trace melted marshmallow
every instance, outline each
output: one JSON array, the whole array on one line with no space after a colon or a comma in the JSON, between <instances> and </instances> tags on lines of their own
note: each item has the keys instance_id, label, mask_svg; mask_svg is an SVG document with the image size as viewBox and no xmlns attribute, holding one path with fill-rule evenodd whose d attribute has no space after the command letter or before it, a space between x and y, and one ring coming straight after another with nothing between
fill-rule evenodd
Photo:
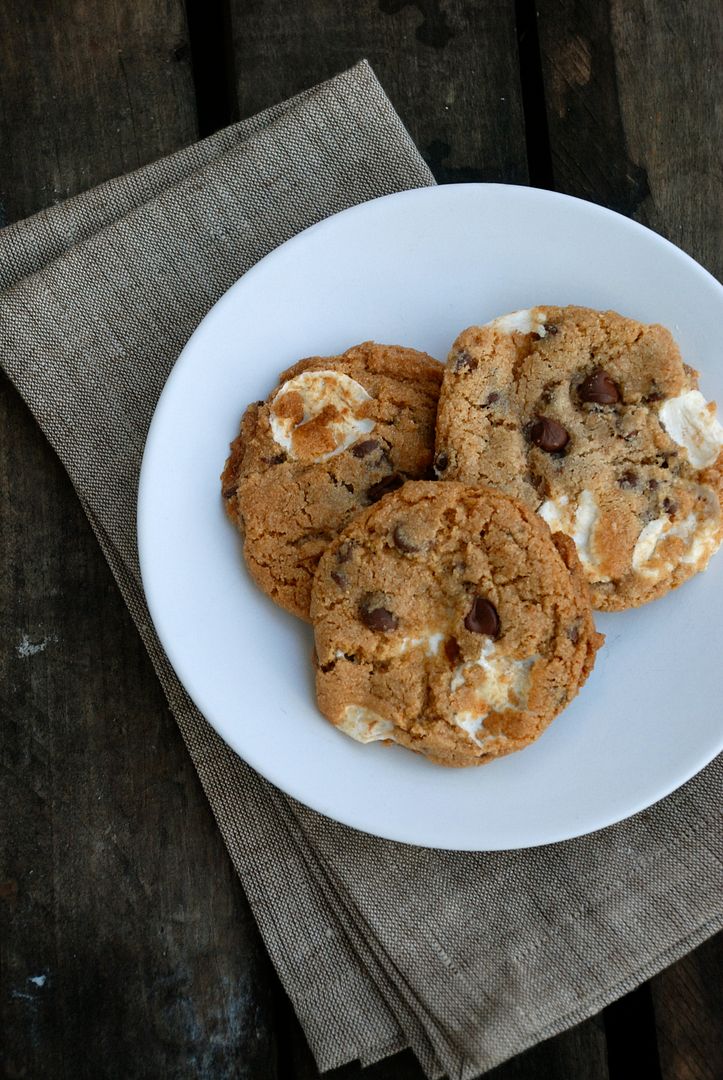
<instances>
[{"instance_id":1,"label":"melted marshmallow","mask_svg":"<svg viewBox=\"0 0 723 1080\"><path fill-rule=\"evenodd\" d=\"M674 442L686 449L690 463L696 469L706 468L715 462L723 446L723 427L717 420L714 403L708 403L699 390L691 390L663 402L659 411L659 417L663 426Z\"/></svg>"},{"instance_id":2,"label":"melted marshmallow","mask_svg":"<svg viewBox=\"0 0 723 1080\"><path fill-rule=\"evenodd\" d=\"M430 633L422 637L414 638L405 637L401 640L398 653L403 654L416 647L425 646L425 651L427 656L436 656L439 650L439 646L446 636L442 633L437 632L435 633Z\"/></svg>"},{"instance_id":3,"label":"melted marshmallow","mask_svg":"<svg viewBox=\"0 0 723 1080\"><path fill-rule=\"evenodd\" d=\"M546 317L545 311L538 309L523 309L499 317L484 325L495 329L499 332L510 334L514 332L525 333L535 333L540 337L546 337L545 323Z\"/></svg>"},{"instance_id":4,"label":"melted marshmallow","mask_svg":"<svg viewBox=\"0 0 723 1080\"><path fill-rule=\"evenodd\" d=\"M593 550L594 534L599 515L597 503L591 490L583 489L577 502L571 504L567 495L545 501L537 510L538 515L546 521L552 531L560 531L571 537L575 543L581 563L589 571L597 567L599 561Z\"/></svg>"},{"instance_id":5,"label":"melted marshmallow","mask_svg":"<svg viewBox=\"0 0 723 1080\"><path fill-rule=\"evenodd\" d=\"M681 562L686 565L694 565L698 571L704 570L712 556L717 550L721 542L718 532L718 523L713 521L707 521L698 531L685 555L681 558Z\"/></svg>"},{"instance_id":6,"label":"melted marshmallow","mask_svg":"<svg viewBox=\"0 0 723 1080\"><path fill-rule=\"evenodd\" d=\"M336 726L347 735L359 742L366 743L393 738L394 724L373 711L364 707L356 705L350 705L345 708L342 719Z\"/></svg>"},{"instance_id":7,"label":"melted marshmallow","mask_svg":"<svg viewBox=\"0 0 723 1080\"><path fill-rule=\"evenodd\" d=\"M469 712L463 712L454 715L454 723L463 730L476 745L482 749L499 740L499 736L487 733L484 728L485 716L477 716Z\"/></svg>"},{"instance_id":8,"label":"melted marshmallow","mask_svg":"<svg viewBox=\"0 0 723 1080\"><path fill-rule=\"evenodd\" d=\"M586 489L581 493L575 514L572 538L576 546L581 561L586 569L592 569L599 562L592 549L595 528L599 515L597 504L592 492Z\"/></svg>"},{"instance_id":9,"label":"melted marshmallow","mask_svg":"<svg viewBox=\"0 0 723 1080\"><path fill-rule=\"evenodd\" d=\"M635 571L645 577L655 580L672 572L675 566L673 561L667 560L654 567L646 565L657 555L658 545L666 539L676 537L688 543L687 549L678 560L682 564L695 566L697 570L703 570L719 545L718 528L717 522L711 521L701 522L692 512L682 521L674 525L666 515L650 522L642 529L635 546L632 558L632 566Z\"/></svg>"},{"instance_id":10,"label":"melted marshmallow","mask_svg":"<svg viewBox=\"0 0 723 1080\"><path fill-rule=\"evenodd\" d=\"M553 532L560 531L565 532L564 522L566 521L568 516L565 512L565 508L568 506L569 500L568 496L563 494L557 500L551 499L544 502L537 510L538 515L543 518Z\"/></svg>"},{"instance_id":11,"label":"melted marshmallow","mask_svg":"<svg viewBox=\"0 0 723 1080\"><path fill-rule=\"evenodd\" d=\"M498 711L514 707L524 707L529 691L531 668L538 656L521 660L498 655L493 641L487 639L477 660L462 663L455 668L450 683L450 691L453 693L467 685L467 677L475 667L481 667L485 673L484 685L479 692L484 695L484 701L479 703L485 707L485 715L490 709Z\"/></svg>"},{"instance_id":12,"label":"melted marshmallow","mask_svg":"<svg viewBox=\"0 0 723 1080\"><path fill-rule=\"evenodd\" d=\"M347 375L333 370L306 371L283 384L272 401L270 412L270 424L274 441L283 448L292 459L301 457L295 436L303 427L322 413L325 408L330 407L335 411L324 427L333 444L333 449L314 456L303 455L304 461L323 462L335 456L372 431L375 425L373 420L358 417L359 411L371 398L363 386ZM279 407L286 397L293 393L299 395L303 406L303 416L299 422L290 417L282 415Z\"/></svg>"}]
</instances>

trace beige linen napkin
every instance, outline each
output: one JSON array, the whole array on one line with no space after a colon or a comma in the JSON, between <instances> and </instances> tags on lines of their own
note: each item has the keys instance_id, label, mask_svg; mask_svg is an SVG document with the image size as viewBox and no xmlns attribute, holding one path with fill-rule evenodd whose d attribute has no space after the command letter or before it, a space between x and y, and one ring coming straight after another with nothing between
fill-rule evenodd
<instances>
[{"instance_id":1,"label":"beige linen napkin","mask_svg":"<svg viewBox=\"0 0 723 1080\"><path fill-rule=\"evenodd\" d=\"M716 762L677 793L630 821L587 838L533 851L465 854L416 849L362 835L298 805L260 778L220 740L196 711L170 668L149 620L139 577L135 531L136 488L145 437L159 393L185 341L216 298L263 255L306 226L347 206L396 190L433 183L432 178L367 64L362 63L333 80L179 153L2 230L0 239L0 357L66 467L158 672L278 972L295 1006L321 1069L359 1058L365 1064L410 1044L429 1076L470 1077L595 1012L702 941L723 925L720 882L721 836L718 817L723 769Z\"/></svg>"}]
</instances>

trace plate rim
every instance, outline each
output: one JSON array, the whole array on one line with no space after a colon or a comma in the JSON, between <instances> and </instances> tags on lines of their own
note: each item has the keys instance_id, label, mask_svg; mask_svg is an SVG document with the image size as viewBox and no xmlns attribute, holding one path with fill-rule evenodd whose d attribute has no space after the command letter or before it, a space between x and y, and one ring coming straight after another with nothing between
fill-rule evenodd
<instances>
[{"instance_id":1,"label":"plate rim","mask_svg":"<svg viewBox=\"0 0 723 1080\"><path fill-rule=\"evenodd\" d=\"M501 189L506 197L512 192L524 199L531 197L563 204L575 203L589 213L624 222L626 227L663 245L689 269L704 276L723 296L723 287L713 274L671 241L643 224L599 204L560 192L523 185L492 183L456 183L405 189L356 204L314 223L270 251L232 283L209 309L192 332L175 361L159 395L145 440L139 476L136 506L137 548L143 592L155 633L179 683L200 713L224 742L264 779L306 807L357 832L416 847L433 847L437 850L481 851L526 850L588 836L625 821L663 800L699 773L723 751L723 730L718 748L711 756L706 750L696 762L667 785L651 800L646 796L601 823L577 827L571 814L569 829L558 829L556 835L518 844L488 844L481 846L464 841L440 847L409 833L405 823L393 822L394 827L369 829L351 820L328 804L323 790L310 794L286 782L280 784L266 762L256 762L223 723L210 717L180 674L173 657L175 650L172 642L165 640L159 625L163 621L155 602L149 569L152 525L151 464L166 412L171 406L173 387L190 361L197 337L208 331L208 324L229 303L242 283L262 272L267 265L306 240L310 234L332 228L336 219L363 215L379 203L446 198L448 193L459 189L483 191L493 196Z\"/></svg>"}]
</instances>

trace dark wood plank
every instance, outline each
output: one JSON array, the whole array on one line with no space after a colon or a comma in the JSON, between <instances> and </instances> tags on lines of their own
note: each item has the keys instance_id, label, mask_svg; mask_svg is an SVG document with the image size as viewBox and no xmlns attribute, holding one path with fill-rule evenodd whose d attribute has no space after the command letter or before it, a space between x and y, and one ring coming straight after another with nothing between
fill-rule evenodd
<instances>
[{"instance_id":1,"label":"dark wood plank","mask_svg":"<svg viewBox=\"0 0 723 1080\"><path fill-rule=\"evenodd\" d=\"M540 0L537 7L554 185L559 190L596 201L636 218L673 240L720 277L723 266L723 192L720 186L716 116L723 86L719 57L720 15L718 6L700 1L682 4L675 0L644 0L632 5L603 0Z\"/></svg>"},{"instance_id":2,"label":"dark wood plank","mask_svg":"<svg viewBox=\"0 0 723 1080\"><path fill-rule=\"evenodd\" d=\"M0 498L11 508L1 532L2 639L1 668L3 737L0 770L0 922L0 1022L4 1076L96 1079L100 1076L238 1077L247 1066L250 1075L275 1077L270 965L193 769L145 653L64 471L5 381L0 396Z\"/></svg>"},{"instance_id":3,"label":"dark wood plank","mask_svg":"<svg viewBox=\"0 0 723 1080\"><path fill-rule=\"evenodd\" d=\"M0 4L0 200L5 222L16 220L111 177L126 172L194 140L197 131L189 44L182 0L148 0L127 4L113 4L98 0L59 0L51 4L36 0Z\"/></svg>"},{"instance_id":4,"label":"dark wood plank","mask_svg":"<svg viewBox=\"0 0 723 1080\"><path fill-rule=\"evenodd\" d=\"M716 118L723 85L719 60L720 14L718 7L701 2L681 4L674 0L643 0L635 4L621 4L608 0L537 0L538 30L554 186L559 190L596 201L635 218L671 239L718 276L723 272L723 192L720 186ZM648 1071L666 1078L722 1076L721 939L698 950L605 1013L610 1037L610 1077L642 1075L635 1068L635 1053L643 1054ZM716 958L719 966L716 990L711 983Z\"/></svg>"},{"instance_id":5,"label":"dark wood plank","mask_svg":"<svg viewBox=\"0 0 723 1080\"><path fill-rule=\"evenodd\" d=\"M602 1016L598 1016L536 1046L486 1074L486 1080L607 1080L608 1074L605 1034Z\"/></svg>"},{"instance_id":6,"label":"dark wood plank","mask_svg":"<svg viewBox=\"0 0 723 1080\"><path fill-rule=\"evenodd\" d=\"M658 1048L662 1080L719 1080L723 1075L723 934L719 934L658 976L651 984L658 1039Z\"/></svg>"},{"instance_id":7,"label":"dark wood plank","mask_svg":"<svg viewBox=\"0 0 723 1080\"><path fill-rule=\"evenodd\" d=\"M4 509L0 541L0 671L2 735L0 757L0 1069L6 1077L271 1077L278 1075L272 990L276 982L245 899L158 683L68 479L13 388L3 378L0 382L0 489ZM63 0L52 5L33 1L0 6L0 193L7 219L14 219L185 144L197 134L190 59L182 0L146 0L129 5Z\"/></svg>"},{"instance_id":8,"label":"dark wood plank","mask_svg":"<svg viewBox=\"0 0 723 1080\"><path fill-rule=\"evenodd\" d=\"M718 277L723 276L723 187L720 181L720 138L720 103L723 96L723 68L720 63L721 7L701 1L681 3L676 0L646 0L636 4L613 4L611 24L619 86L620 113L628 147L634 148L634 160L645 173L649 195L642 207L646 223L682 247Z\"/></svg>"},{"instance_id":9,"label":"dark wood plank","mask_svg":"<svg viewBox=\"0 0 723 1080\"><path fill-rule=\"evenodd\" d=\"M638 1080L643 1077L647 1080L661 1080L655 1020L650 985L647 981L619 1000L611 1003L604 1011L603 1015L607 1047L608 1066L611 1080Z\"/></svg>"},{"instance_id":10,"label":"dark wood plank","mask_svg":"<svg viewBox=\"0 0 723 1080\"><path fill-rule=\"evenodd\" d=\"M290 4L283 0L230 0L239 111L244 116L328 77L364 58L368 59L439 182L474 180L522 183L527 181L524 127L518 75L516 30L513 4L481 4L470 0L425 0L413 4L400 0L361 0L343 5L334 0L316 0L312 3Z\"/></svg>"}]
</instances>

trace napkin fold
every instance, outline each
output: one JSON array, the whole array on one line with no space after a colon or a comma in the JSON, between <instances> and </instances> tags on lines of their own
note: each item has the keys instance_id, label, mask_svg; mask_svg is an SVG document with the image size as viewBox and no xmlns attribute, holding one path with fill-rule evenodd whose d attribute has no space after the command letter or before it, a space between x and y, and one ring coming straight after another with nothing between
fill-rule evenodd
<instances>
[{"instance_id":1,"label":"napkin fold","mask_svg":"<svg viewBox=\"0 0 723 1080\"><path fill-rule=\"evenodd\" d=\"M359 1058L364 1065L410 1045L429 1076L471 1077L594 1013L692 948L723 925L720 810L723 770L719 759L673 795L625 823L585 838L535 850L489 853L453 853L412 848L361 834L299 805L258 776L223 743L191 703L160 647L145 605L136 551L135 506L144 441L159 394L186 339L219 296L262 256L307 226L341 209L390 192L433 183L432 177L368 65L364 62L318 87L162 160L0 230L0 360L66 467L154 664L272 957L322 1070Z\"/></svg>"}]
</instances>

